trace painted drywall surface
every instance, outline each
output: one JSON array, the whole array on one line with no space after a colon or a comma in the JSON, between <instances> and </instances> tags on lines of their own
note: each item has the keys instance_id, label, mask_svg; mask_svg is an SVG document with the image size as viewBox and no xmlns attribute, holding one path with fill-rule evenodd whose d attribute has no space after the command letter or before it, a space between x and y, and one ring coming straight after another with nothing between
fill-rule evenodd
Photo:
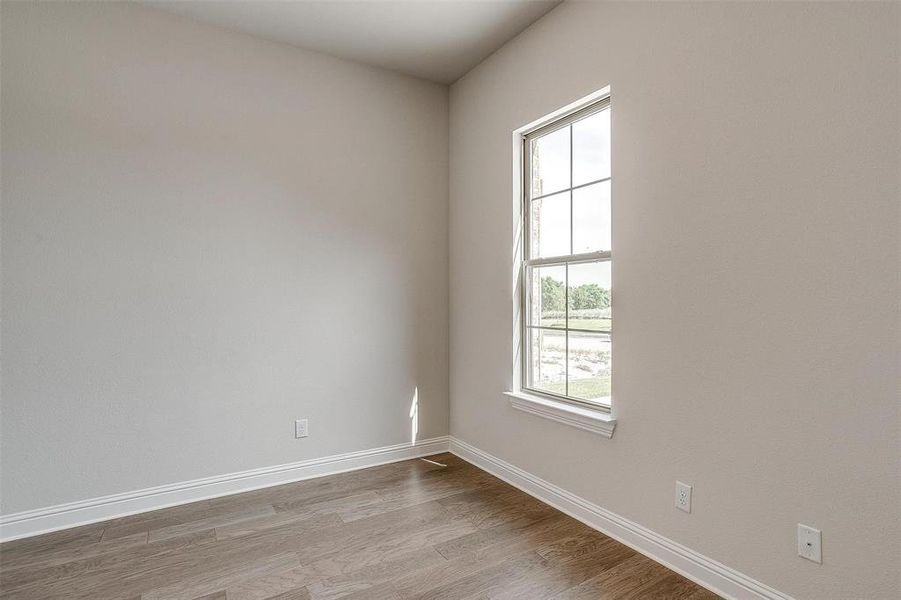
<instances>
[{"instance_id":1,"label":"painted drywall surface","mask_svg":"<svg viewBox=\"0 0 901 600\"><path fill-rule=\"evenodd\" d=\"M146 487L410 441L410 404L418 387L419 438L447 434L447 88L199 24L183 18L123 3L2 3L2 416L2 509L4 514ZM293 419L309 418L310 438L294 440Z\"/></svg>"},{"instance_id":2,"label":"painted drywall surface","mask_svg":"<svg viewBox=\"0 0 901 600\"><path fill-rule=\"evenodd\" d=\"M899 31L901 6L888 4L593 3L571 2L560 5L451 88L451 433L455 436L797 598L897 598L899 594L899 277ZM513 410L500 392L512 386L512 131L607 84L613 88L614 393L618 425L612 440ZM800 522L823 529L823 565L798 558L794 528ZM673 508L675 479L694 485L692 515Z\"/></svg>"}]
</instances>

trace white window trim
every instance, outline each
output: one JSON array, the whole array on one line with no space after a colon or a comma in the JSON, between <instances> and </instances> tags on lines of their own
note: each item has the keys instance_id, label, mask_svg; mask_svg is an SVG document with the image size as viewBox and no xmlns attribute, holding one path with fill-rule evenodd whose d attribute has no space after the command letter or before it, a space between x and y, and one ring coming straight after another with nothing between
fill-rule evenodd
<instances>
[{"instance_id":1,"label":"white window trim","mask_svg":"<svg viewBox=\"0 0 901 600\"><path fill-rule=\"evenodd\" d=\"M510 390L504 392L513 408L557 422L602 435L607 438L612 437L617 421L613 413L613 407L598 406L594 407L562 400L523 389L523 353L521 349L524 342L523 270L523 244L524 226L523 191L524 179L522 171L524 146L523 141L526 135L554 122L558 121L610 96L610 87L608 86L573 103L522 127L513 132L513 200L514 230L517 234L514 246L513 280L514 286L514 331L513 348L517 349L514 359L513 385Z\"/></svg>"},{"instance_id":2,"label":"white window trim","mask_svg":"<svg viewBox=\"0 0 901 600\"><path fill-rule=\"evenodd\" d=\"M585 408L573 404L535 395L521 391L516 392L510 391L504 393L509 399L510 405L514 408L538 416L611 438L613 434L617 421L610 413L596 409Z\"/></svg>"}]
</instances>

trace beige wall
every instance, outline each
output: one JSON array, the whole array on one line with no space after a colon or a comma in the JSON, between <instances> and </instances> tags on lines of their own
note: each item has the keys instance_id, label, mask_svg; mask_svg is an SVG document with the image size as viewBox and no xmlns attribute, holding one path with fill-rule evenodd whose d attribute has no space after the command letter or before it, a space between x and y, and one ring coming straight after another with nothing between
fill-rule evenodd
<instances>
[{"instance_id":1,"label":"beige wall","mask_svg":"<svg viewBox=\"0 0 901 600\"><path fill-rule=\"evenodd\" d=\"M899 206L901 151L899 4L583 3L571 1L556 9L452 87L450 109L450 290L448 286L448 109L446 88L201 25L129 4L2 3L2 477L2 513L409 440L409 401L419 388L421 439L447 433L447 303L450 296L451 432L465 441L798 598L892 598L901 595L899 532ZM613 91L616 326L614 398L619 424L612 440L512 410L500 392L512 386L512 130L608 84ZM823 566L796 557L795 526L800 521L823 529ZM671 507L675 478L695 485L691 516ZM291 426L296 417L310 418L311 438L294 441Z\"/></svg>"},{"instance_id":2,"label":"beige wall","mask_svg":"<svg viewBox=\"0 0 901 600\"><path fill-rule=\"evenodd\" d=\"M899 4L777 3L626 4L566 2L456 83L451 89L451 433L461 439L793 596L812 599L899 598L899 295L899 167L900 161ZM512 130L609 84L612 88L615 287L614 402L619 424L612 440L511 409L501 392L512 385ZM794 528L800 522L823 529L823 565L798 558ZM692 515L672 508L676 478L694 485Z\"/></svg>"},{"instance_id":3,"label":"beige wall","mask_svg":"<svg viewBox=\"0 0 901 600\"><path fill-rule=\"evenodd\" d=\"M415 388L419 388L420 439L447 434L447 88L195 23L180 17L123 3L2 3L2 510L4 514L118 492L410 441L409 411ZM311 437L294 440L293 420L309 417Z\"/></svg>"}]
</instances>

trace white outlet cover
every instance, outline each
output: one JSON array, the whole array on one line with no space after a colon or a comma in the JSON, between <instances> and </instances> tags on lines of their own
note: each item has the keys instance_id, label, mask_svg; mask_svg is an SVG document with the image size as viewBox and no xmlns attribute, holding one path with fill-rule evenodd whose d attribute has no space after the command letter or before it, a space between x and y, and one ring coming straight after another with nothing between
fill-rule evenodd
<instances>
[{"instance_id":1,"label":"white outlet cover","mask_svg":"<svg viewBox=\"0 0 901 600\"><path fill-rule=\"evenodd\" d=\"M308 423L307 419L299 419L295 421L295 438L301 438L308 437Z\"/></svg>"},{"instance_id":2,"label":"white outlet cover","mask_svg":"<svg viewBox=\"0 0 901 600\"><path fill-rule=\"evenodd\" d=\"M691 497L692 487L689 485L678 481L676 482L675 503L675 507L688 513L691 513Z\"/></svg>"},{"instance_id":3,"label":"white outlet cover","mask_svg":"<svg viewBox=\"0 0 901 600\"><path fill-rule=\"evenodd\" d=\"M798 524L797 532L798 544L798 552L800 556L808 560L821 564L822 562L822 542L821 531L812 527L801 524Z\"/></svg>"}]
</instances>

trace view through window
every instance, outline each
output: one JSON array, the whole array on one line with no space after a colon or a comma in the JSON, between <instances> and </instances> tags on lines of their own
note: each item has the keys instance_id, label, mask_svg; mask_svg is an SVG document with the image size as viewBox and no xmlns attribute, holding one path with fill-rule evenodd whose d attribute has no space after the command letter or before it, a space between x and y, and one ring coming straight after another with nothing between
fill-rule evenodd
<instances>
[{"instance_id":1,"label":"view through window","mask_svg":"<svg viewBox=\"0 0 901 600\"><path fill-rule=\"evenodd\" d=\"M611 393L612 314L611 309L611 178L610 155L610 101L606 98L524 136L523 165L525 241L524 266L524 388L564 400L609 408Z\"/></svg>"}]
</instances>

